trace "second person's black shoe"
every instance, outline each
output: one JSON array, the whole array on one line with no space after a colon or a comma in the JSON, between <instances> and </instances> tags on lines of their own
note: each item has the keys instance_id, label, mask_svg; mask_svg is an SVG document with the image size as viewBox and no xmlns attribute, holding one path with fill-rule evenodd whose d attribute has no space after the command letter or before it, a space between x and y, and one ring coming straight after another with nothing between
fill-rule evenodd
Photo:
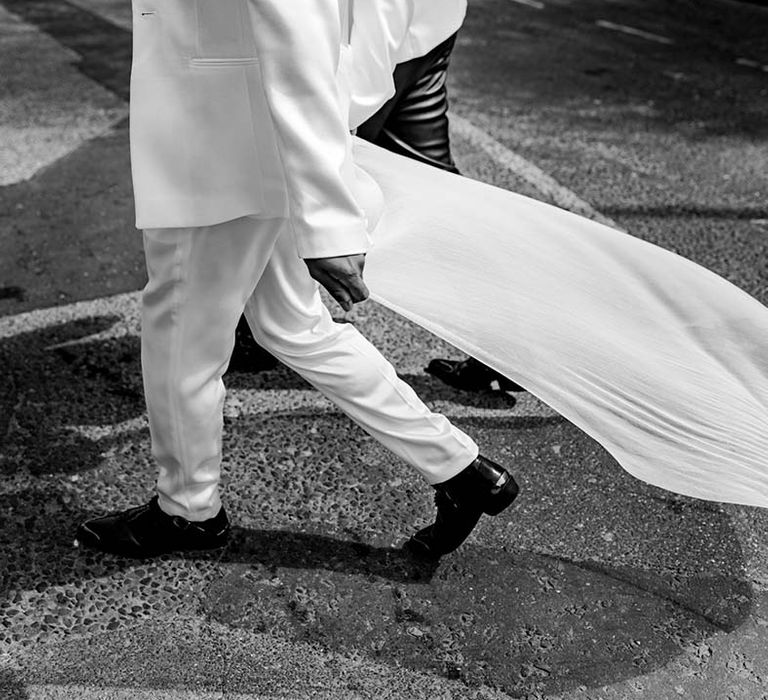
<instances>
[{"instance_id":1,"label":"second person's black shoe","mask_svg":"<svg viewBox=\"0 0 768 700\"><path fill-rule=\"evenodd\" d=\"M488 366L471 357L464 360L452 360L437 358L430 361L425 371L441 380L446 384L457 389L470 392L524 392L524 388Z\"/></svg>"},{"instance_id":2,"label":"second person's black shoe","mask_svg":"<svg viewBox=\"0 0 768 700\"><path fill-rule=\"evenodd\" d=\"M482 456L478 456L476 460L459 474L444 482L435 485L435 502L437 509L435 522L412 536L405 546L409 551L421 557L436 559L453 551L460 546L473 530L483 513L495 516L509 506L518 495L519 488L511 474L498 464Z\"/></svg>"}]
</instances>

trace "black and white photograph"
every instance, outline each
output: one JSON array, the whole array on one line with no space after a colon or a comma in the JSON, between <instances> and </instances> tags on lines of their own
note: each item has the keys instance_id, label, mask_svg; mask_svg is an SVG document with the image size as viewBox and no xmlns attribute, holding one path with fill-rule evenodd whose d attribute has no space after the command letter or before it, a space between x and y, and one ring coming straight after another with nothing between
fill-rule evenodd
<instances>
[{"instance_id":1,"label":"black and white photograph","mask_svg":"<svg viewBox=\"0 0 768 700\"><path fill-rule=\"evenodd\" d=\"M0 700L768 700L768 0L0 0Z\"/></svg>"}]
</instances>

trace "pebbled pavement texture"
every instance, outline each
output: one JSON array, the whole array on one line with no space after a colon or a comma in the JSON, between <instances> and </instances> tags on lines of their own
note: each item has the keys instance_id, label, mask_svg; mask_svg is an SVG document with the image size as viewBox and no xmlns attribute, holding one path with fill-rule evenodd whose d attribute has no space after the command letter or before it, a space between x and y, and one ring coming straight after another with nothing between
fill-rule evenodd
<instances>
[{"instance_id":1,"label":"pebbled pavement texture","mask_svg":"<svg viewBox=\"0 0 768 700\"><path fill-rule=\"evenodd\" d=\"M712 691L716 666L724 664L723 682L763 687L765 657L748 649L766 643L765 579L753 580L742 529L763 527L763 514L696 501L668 494L633 480L585 436L529 396L512 408L490 397L469 402L418 373L414 358L440 349L430 337L372 305L355 320L362 328L386 328L413 339L408 354L397 363L422 394L516 469L526 494L514 511L484 522L466 546L434 567L413 561L395 546L430 515L429 493L417 479L287 370L231 376L227 415L226 503L236 527L232 543L221 553L139 563L73 549L71 537L77 522L92 513L125 507L147 497L153 475L140 390L136 294L0 319L0 353L6 371L2 393L9 407L2 458L2 552L0 646L16 677L35 684L217 689L306 697L314 688L357 693L356 697L432 697L438 690L456 697L483 697L484 688L512 697L569 693L566 697L590 697L589 688L636 683L640 694L649 675L670 673ZM300 674L295 666L330 664L332 658L345 672ZM370 681L374 666L387 687ZM212 653L220 653L227 663L212 662Z\"/></svg>"},{"instance_id":2,"label":"pebbled pavement texture","mask_svg":"<svg viewBox=\"0 0 768 700\"><path fill-rule=\"evenodd\" d=\"M433 514L428 487L286 369L228 375L224 499L236 531L222 552L136 562L75 549L71 541L77 523L89 515L137 504L150 496L155 470L149 450L139 362L138 293L144 279L139 238L132 230L125 105L129 42L122 0L0 0L0 31L28 51L44 46L39 62L19 61L17 48L0 47L0 80L17 86L3 95L19 118L7 123L14 144L23 144L37 122L23 115L27 104L48 104L63 151L20 145L0 193L0 694L0 698L202 698L605 699L768 699L768 514L755 509L696 501L650 487L628 476L600 447L531 396L470 396L444 387L422 371L428 357L457 355L450 347L380 307L366 303L348 317L380 348L426 401L476 437L488 455L512 467L524 491L515 507L495 519L485 518L465 546L435 566L411 560L398 546ZM572 3L560 3L565 28L491 0L478 0L455 57L455 109L510 147L514 146L628 229L702 261L766 302L765 237L753 220L765 218L764 127L748 108L733 116L724 100L698 110L684 107L687 94L653 107L637 95L659 89L646 76L625 101L606 86L633 55L629 45L611 46L622 58L596 74L606 57L582 37L562 81L550 87L534 38L548 32L559 51L574 39ZM490 162L460 133L454 147L466 173L536 196L535 184ZM729 73L735 93L753 87L752 100L763 106L766 92L755 76ZM500 60L493 44L517 31L518 49ZM744 33L745 46L761 51L756 18ZM510 80L515 65L532 82ZM604 11L593 1L578 11ZM664 62L656 53L643 66ZM704 166L718 157L719 170Z\"/></svg>"}]
</instances>

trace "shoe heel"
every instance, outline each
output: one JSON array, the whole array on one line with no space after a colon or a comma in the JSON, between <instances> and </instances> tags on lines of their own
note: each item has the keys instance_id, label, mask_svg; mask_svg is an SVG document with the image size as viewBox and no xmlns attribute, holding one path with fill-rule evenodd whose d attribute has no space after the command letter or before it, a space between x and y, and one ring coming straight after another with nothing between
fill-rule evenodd
<instances>
[{"instance_id":1,"label":"shoe heel","mask_svg":"<svg viewBox=\"0 0 768 700\"><path fill-rule=\"evenodd\" d=\"M499 514L513 502L519 493L519 487L514 478L510 475L507 481L501 486L497 492L491 493L483 507L483 512L488 515L494 516Z\"/></svg>"}]
</instances>

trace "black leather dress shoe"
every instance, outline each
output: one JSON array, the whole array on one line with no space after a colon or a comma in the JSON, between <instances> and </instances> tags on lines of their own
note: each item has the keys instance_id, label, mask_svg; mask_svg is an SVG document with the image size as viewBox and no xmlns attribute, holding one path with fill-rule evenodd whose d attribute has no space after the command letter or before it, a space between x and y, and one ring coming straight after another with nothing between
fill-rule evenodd
<instances>
[{"instance_id":1,"label":"black leather dress shoe","mask_svg":"<svg viewBox=\"0 0 768 700\"><path fill-rule=\"evenodd\" d=\"M179 516L171 516L162 511L155 495L148 504L120 512L87 520L79 526L76 537L76 544L127 557L140 558L151 557L170 552L206 550L219 548L226 544L230 528L228 519L223 506L215 517L201 522L193 522Z\"/></svg>"},{"instance_id":2,"label":"black leather dress shoe","mask_svg":"<svg viewBox=\"0 0 768 700\"><path fill-rule=\"evenodd\" d=\"M436 520L433 524L419 531L406 542L406 549L421 557L435 559L453 551L460 546L473 530L483 513L497 515L510 505L518 495L519 487L511 475L501 466L480 455L469 467L447 481L435 485Z\"/></svg>"},{"instance_id":3,"label":"black leather dress shoe","mask_svg":"<svg viewBox=\"0 0 768 700\"><path fill-rule=\"evenodd\" d=\"M433 359L426 368L426 372L438 378L451 387L465 391L480 392L492 392L496 391L507 392L523 392L524 388L486 365L469 356L466 360Z\"/></svg>"}]
</instances>

